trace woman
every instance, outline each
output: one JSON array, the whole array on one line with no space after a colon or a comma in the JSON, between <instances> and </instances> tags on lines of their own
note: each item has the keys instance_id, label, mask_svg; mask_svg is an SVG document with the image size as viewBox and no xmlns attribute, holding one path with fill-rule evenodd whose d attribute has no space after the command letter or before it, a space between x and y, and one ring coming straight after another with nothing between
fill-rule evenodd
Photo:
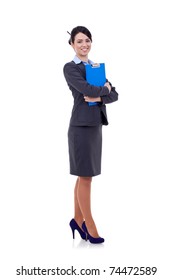
<instances>
[{"instance_id":1,"label":"woman","mask_svg":"<svg viewBox=\"0 0 173 280\"><path fill-rule=\"evenodd\" d=\"M99 236L96 225L92 216L90 198L92 177L101 174L101 168L102 136L102 125L106 125L108 124L105 104L118 100L118 94L112 86L110 82L107 80L103 87L93 86L86 82L86 77L85 64L92 64L93 62L88 59L88 55L91 49L92 40L92 36L89 30L85 27L81 26L76 26L71 32L69 42L76 54L73 61L66 63L63 70L66 81L72 93L74 99L74 103L71 116L68 133L69 154L70 166L70 174L78 176L76 182L74 193L74 217L70 222L70 226L74 237L75 230L78 231L82 239L88 240L92 243L103 243L105 239ZM89 106L88 102L96 102L94 106Z\"/></svg>"}]
</instances>

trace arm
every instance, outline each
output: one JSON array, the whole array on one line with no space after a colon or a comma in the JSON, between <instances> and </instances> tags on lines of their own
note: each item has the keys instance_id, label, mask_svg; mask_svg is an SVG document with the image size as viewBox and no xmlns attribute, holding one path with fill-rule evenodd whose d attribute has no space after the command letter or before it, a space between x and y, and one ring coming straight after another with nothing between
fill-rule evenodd
<instances>
[{"instance_id":1,"label":"arm","mask_svg":"<svg viewBox=\"0 0 173 280\"><path fill-rule=\"evenodd\" d=\"M111 89L110 94L106 96L102 96L101 98L102 104L108 104L114 102L118 100L118 94L115 89L115 87L111 87Z\"/></svg>"},{"instance_id":2,"label":"arm","mask_svg":"<svg viewBox=\"0 0 173 280\"><path fill-rule=\"evenodd\" d=\"M111 86L111 90L109 94L109 95L96 98L88 97L89 96L84 96L85 101L88 102L101 102L101 104L108 104L114 102L118 100L118 94L115 90L115 89L116 88Z\"/></svg>"},{"instance_id":3,"label":"arm","mask_svg":"<svg viewBox=\"0 0 173 280\"><path fill-rule=\"evenodd\" d=\"M109 94L109 90L108 86L94 86L89 84L82 75L80 69L77 68L75 64L71 63L67 63L64 67L64 75L67 82L69 86L73 88L82 94L86 96L92 97L96 97L105 96Z\"/></svg>"}]
</instances>

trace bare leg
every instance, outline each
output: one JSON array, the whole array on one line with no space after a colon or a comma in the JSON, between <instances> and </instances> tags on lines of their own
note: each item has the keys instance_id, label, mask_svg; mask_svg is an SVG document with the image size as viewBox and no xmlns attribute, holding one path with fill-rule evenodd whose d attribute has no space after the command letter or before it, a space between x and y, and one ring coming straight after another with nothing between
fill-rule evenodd
<instances>
[{"instance_id":1,"label":"bare leg","mask_svg":"<svg viewBox=\"0 0 173 280\"><path fill-rule=\"evenodd\" d=\"M78 180L77 194L78 204L80 208L82 215L85 220L86 225L89 233L90 233L90 235L96 238L99 237L96 226L93 219L91 211L91 185L92 177L79 177Z\"/></svg>"},{"instance_id":2,"label":"bare leg","mask_svg":"<svg viewBox=\"0 0 173 280\"><path fill-rule=\"evenodd\" d=\"M83 215L81 211L80 206L78 200L78 191L79 183L79 179L78 177L75 185L74 194L74 218L78 225L81 227L84 220Z\"/></svg>"}]
</instances>

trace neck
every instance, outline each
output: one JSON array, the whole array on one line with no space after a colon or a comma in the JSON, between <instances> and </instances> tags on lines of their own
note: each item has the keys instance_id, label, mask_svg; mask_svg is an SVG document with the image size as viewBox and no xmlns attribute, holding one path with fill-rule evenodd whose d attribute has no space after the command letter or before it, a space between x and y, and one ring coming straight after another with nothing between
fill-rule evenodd
<instances>
[{"instance_id":1,"label":"neck","mask_svg":"<svg viewBox=\"0 0 173 280\"><path fill-rule=\"evenodd\" d=\"M79 59L84 62L88 62L88 56L78 56Z\"/></svg>"}]
</instances>

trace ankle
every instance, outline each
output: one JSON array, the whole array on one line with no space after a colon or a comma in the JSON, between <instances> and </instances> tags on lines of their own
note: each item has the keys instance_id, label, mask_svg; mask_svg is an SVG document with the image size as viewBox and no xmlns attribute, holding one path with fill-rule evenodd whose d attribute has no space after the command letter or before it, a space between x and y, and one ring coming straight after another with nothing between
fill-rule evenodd
<instances>
[{"instance_id":1,"label":"ankle","mask_svg":"<svg viewBox=\"0 0 173 280\"><path fill-rule=\"evenodd\" d=\"M92 222L88 223L86 223L86 226L90 235L95 238L98 238L99 236L95 223L94 222L90 223Z\"/></svg>"},{"instance_id":2,"label":"ankle","mask_svg":"<svg viewBox=\"0 0 173 280\"><path fill-rule=\"evenodd\" d=\"M80 217L76 217L75 215L74 219L80 228L81 226L82 228L82 224L84 220L84 219Z\"/></svg>"}]
</instances>

